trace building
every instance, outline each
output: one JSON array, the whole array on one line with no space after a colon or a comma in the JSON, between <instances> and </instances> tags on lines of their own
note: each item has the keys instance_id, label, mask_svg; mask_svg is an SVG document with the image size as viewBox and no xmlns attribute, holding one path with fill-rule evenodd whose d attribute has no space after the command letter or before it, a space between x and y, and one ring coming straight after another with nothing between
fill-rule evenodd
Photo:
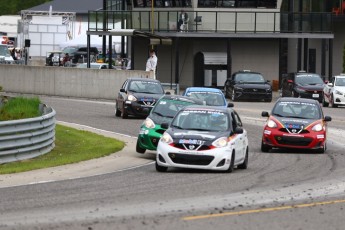
<instances>
[{"instance_id":1,"label":"building","mask_svg":"<svg viewBox=\"0 0 345 230\"><path fill-rule=\"evenodd\" d=\"M143 69L149 48L155 46L159 60L158 71L158 79L165 82L173 81L183 86L215 86L222 87L225 78L235 71L243 69L255 70L262 73L270 80L279 80L281 74L302 70L319 73L326 79L342 71L342 54L345 38L344 24L345 20L342 8L342 3L338 1L325 1L321 5L319 1L285 0L156 0L108 1L106 5L126 4L120 6L121 10L93 11L89 13L89 21L88 36L99 35L109 36L122 34L120 30L113 29L112 24L120 20L123 29L135 29L130 39L127 55L131 56L133 69ZM188 14L189 20L184 31L180 31L179 16L182 10ZM338 13L331 12L338 8Z\"/></svg>"}]
</instances>

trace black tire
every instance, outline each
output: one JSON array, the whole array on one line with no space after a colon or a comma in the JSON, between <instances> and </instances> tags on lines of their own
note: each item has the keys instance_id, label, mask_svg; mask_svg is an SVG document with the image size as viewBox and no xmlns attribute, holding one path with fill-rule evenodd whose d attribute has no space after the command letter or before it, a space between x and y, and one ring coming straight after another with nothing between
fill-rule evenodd
<instances>
[{"instance_id":1,"label":"black tire","mask_svg":"<svg viewBox=\"0 0 345 230\"><path fill-rule=\"evenodd\" d=\"M122 110L121 115L122 119L124 119L128 118L128 115L125 109L124 104L123 106L123 112Z\"/></svg>"},{"instance_id":2,"label":"black tire","mask_svg":"<svg viewBox=\"0 0 345 230\"><path fill-rule=\"evenodd\" d=\"M322 103L323 107L328 107L329 105L330 104L325 101L325 97L323 94Z\"/></svg>"},{"instance_id":3,"label":"black tire","mask_svg":"<svg viewBox=\"0 0 345 230\"><path fill-rule=\"evenodd\" d=\"M146 149L140 147L139 140L137 140L136 147L136 152L143 154L146 152Z\"/></svg>"},{"instance_id":4,"label":"black tire","mask_svg":"<svg viewBox=\"0 0 345 230\"><path fill-rule=\"evenodd\" d=\"M272 98L268 99L264 99L265 102L271 102L272 100Z\"/></svg>"},{"instance_id":5,"label":"black tire","mask_svg":"<svg viewBox=\"0 0 345 230\"><path fill-rule=\"evenodd\" d=\"M248 146L246 150L245 158L242 164L238 165L238 168L241 169L247 169L248 167L249 153L248 154L249 150L248 152Z\"/></svg>"},{"instance_id":6,"label":"black tire","mask_svg":"<svg viewBox=\"0 0 345 230\"><path fill-rule=\"evenodd\" d=\"M334 104L334 99L332 94L331 99L332 108L336 108L339 106L336 104Z\"/></svg>"},{"instance_id":7,"label":"black tire","mask_svg":"<svg viewBox=\"0 0 345 230\"><path fill-rule=\"evenodd\" d=\"M116 102L115 109L115 115L116 117L120 117L121 115L121 111L117 108L117 104Z\"/></svg>"},{"instance_id":8,"label":"black tire","mask_svg":"<svg viewBox=\"0 0 345 230\"><path fill-rule=\"evenodd\" d=\"M326 142L323 147L323 148L318 149L316 152L322 154L324 154L326 152L327 148Z\"/></svg>"},{"instance_id":9,"label":"black tire","mask_svg":"<svg viewBox=\"0 0 345 230\"><path fill-rule=\"evenodd\" d=\"M270 152L268 151L272 148L270 146L263 143L263 140L261 143L261 151L264 152Z\"/></svg>"},{"instance_id":10,"label":"black tire","mask_svg":"<svg viewBox=\"0 0 345 230\"><path fill-rule=\"evenodd\" d=\"M229 173L233 172L234 168L235 158L235 152L233 152L231 157L231 161L228 169L227 170L228 174Z\"/></svg>"},{"instance_id":11,"label":"black tire","mask_svg":"<svg viewBox=\"0 0 345 230\"><path fill-rule=\"evenodd\" d=\"M157 160L155 164L156 171L161 172L166 172L168 169L168 167L166 167L158 165Z\"/></svg>"},{"instance_id":12,"label":"black tire","mask_svg":"<svg viewBox=\"0 0 345 230\"><path fill-rule=\"evenodd\" d=\"M232 90L231 99L232 101L236 101L235 94L235 90Z\"/></svg>"}]
</instances>

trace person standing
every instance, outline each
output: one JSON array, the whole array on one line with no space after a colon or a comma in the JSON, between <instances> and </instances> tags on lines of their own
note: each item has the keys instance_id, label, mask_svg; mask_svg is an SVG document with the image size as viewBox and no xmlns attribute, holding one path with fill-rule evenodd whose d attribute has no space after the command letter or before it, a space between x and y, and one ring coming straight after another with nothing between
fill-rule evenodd
<instances>
[{"instance_id":1,"label":"person standing","mask_svg":"<svg viewBox=\"0 0 345 230\"><path fill-rule=\"evenodd\" d=\"M146 71L153 71L154 73L154 79L156 79L156 71L158 59L157 57L154 49L151 49L149 53L149 58L147 59L146 66Z\"/></svg>"}]
</instances>

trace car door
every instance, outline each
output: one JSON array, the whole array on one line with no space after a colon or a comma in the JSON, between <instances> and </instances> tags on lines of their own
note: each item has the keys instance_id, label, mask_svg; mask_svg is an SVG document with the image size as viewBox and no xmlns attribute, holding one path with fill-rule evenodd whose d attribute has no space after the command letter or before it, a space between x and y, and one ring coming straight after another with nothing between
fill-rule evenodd
<instances>
[{"instance_id":1,"label":"car door","mask_svg":"<svg viewBox=\"0 0 345 230\"><path fill-rule=\"evenodd\" d=\"M241 134L234 134L233 137L235 148L234 146L235 152L235 164L242 162L245 156L245 152L247 144L247 134L244 129L244 132ZM238 127L243 128L242 125L242 123L238 115L235 111L232 111L231 114L232 125L233 131Z\"/></svg>"}]
</instances>

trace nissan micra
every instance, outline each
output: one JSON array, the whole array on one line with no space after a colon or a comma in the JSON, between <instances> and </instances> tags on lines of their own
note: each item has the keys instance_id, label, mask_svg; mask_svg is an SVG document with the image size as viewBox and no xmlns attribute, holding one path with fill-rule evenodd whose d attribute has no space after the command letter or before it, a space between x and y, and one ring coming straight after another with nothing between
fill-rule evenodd
<instances>
[{"instance_id":1,"label":"nissan micra","mask_svg":"<svg viewBox=\"0 0 345 230\"><path fill-rule=\"evenodd\" d=\"M247 132L243 127L240 117L234 109L208 106L194 105L181 109L176 115L170 125L167 123L161 125L167 128L158 144L156 159L156 170L160 172L166 171L169 167L214 170L232 172L235 167L242 169L246 169L248 165L249 150L248 143Z\"/></svg>"}]
</instances>

